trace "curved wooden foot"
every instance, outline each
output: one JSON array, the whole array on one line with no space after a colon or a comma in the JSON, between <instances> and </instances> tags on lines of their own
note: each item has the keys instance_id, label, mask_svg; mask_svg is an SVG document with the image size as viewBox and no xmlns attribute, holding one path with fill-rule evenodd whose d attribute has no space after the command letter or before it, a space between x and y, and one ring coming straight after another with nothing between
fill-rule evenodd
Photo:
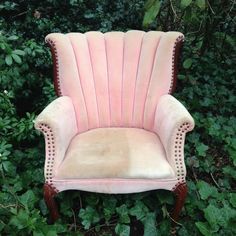
<instances>
[{"instance_id":1,"label":"curved wooden foot","mask_svg":"<svg viewBox=\"0 0 236 236\"><path fill-rule=\"evenodd\" d=\"M172 221L171 235L176 235L176 225L178 221L179 217L179 215L183 206L184 205L187 194L187 187L186 183L180 183L173 191L174 193L176 198L175 203L174 209L171 215Z\"/></svg>"},{"instance_id":2,"label":"curved wooden foot","mask_svg":"<svg viewBox=\"0 0 236 236\"><path fill-rule=\"evenodd\" d=\"M44 199L47 206L49 210L50 216L50 218L49 223L52 224L59 218L58 208L54 198L57 193L57 191L49 184L45 183L43 188L44 192Z\"/></svg>"}]
</instances>

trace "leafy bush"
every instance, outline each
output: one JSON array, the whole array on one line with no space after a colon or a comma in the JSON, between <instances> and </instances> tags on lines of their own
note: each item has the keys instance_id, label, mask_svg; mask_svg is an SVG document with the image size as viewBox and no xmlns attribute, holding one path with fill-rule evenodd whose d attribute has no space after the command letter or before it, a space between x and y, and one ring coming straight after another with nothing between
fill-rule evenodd
<instances>
[{"instance_id":1,"label":"leafy bush","mask_svg":"<svg viewBox=\"0 0 236 236\"><path fill-rule=\"evenodd\" d=\"M166 191L153 191L144 193L125 195L108 195L71 191L59 194L61 218L55 225L48 225L46 221L48 212L42 197L44 154L43 137L32 128L35 117L55 96L52 83L52 66L50 54L43 41L45 35L51 32L60 32L98 30L102 31L136 29L176 30L185 33L186 41L183 50L183 66L180 70L177 89L175 96L188 107L196 122L196 129L187 136L185 153L188 172L189 193L180 222L179 235L235 235L236 203L235 185L236 145L236 120L235 116L236 100L234 89L236 85L234 64L235 54L235 33L234 29L235 17L233 13L234 1L185 0L169 1L149 0L144 4L144 0L122 1L101 0L97 1L71 0L56 1L52 0L37 1L29 0L27 1L1 1L0 6L0 82L1 86L0 101L0 235L106 235L166 235L170 228L170 220L169 213L173 204L173 195Z\"/></svg>"}]
</instances>

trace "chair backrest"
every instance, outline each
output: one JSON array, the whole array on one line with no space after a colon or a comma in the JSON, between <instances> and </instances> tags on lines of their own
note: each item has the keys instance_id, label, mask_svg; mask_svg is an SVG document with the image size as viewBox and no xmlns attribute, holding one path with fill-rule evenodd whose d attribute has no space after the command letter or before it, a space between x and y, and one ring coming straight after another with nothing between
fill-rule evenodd
<instances>
[{"instance_id":1,"label":"chair backrest","mask_svg":"<svg viewBox=\"0 0 236 236\"><path fill-rule=\"evenodd\" d=\"M76 113L79 132L83 132L90 129L101 127L134 127L143 128L147 130L152 130L157 102L160 96L171 92L174 86L176 74L176 67L179 48L184 37L181 33L175 32L162 32L154 31L146 32L133 30L125 33L121 32L109 32L104 34L100 32L74 33L63 34L59 33L55 33L49 34L46 38L46 42L50 45L54 61L54 82L58 96L68 96L72 98Z\"/></svg>"}]
</instances>

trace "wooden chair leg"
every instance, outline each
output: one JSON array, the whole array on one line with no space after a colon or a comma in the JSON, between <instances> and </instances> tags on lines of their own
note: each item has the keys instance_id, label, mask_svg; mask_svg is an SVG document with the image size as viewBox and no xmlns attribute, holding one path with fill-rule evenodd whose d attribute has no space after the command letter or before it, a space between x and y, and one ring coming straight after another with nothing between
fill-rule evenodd
<instances>
[{"instance_id":1,"label":"wooden chair leg","mask_svg":"<svg viewBox=\"0 0 236 236\"><path fill-rule=\"evenodd\" d=\"M187 187L186 183L181 183L174 189L173 193L174 192L176 198L175 200L175 204L174 209L171 215L172 221L171 235L176 235L176 225L178 221L179 217L179 215L183 206L184 205L187 194Z\"/></svg>"},{"instance_id":2,"label":"wooden chair leg","mask_svg":"<svg viewBox=\"0 0 236 236\"><path fill-rule=\"evenodd\" d=\"M58 208L54 198L57 193L53 187L49 184L45 183L44 186L43 191L44 189L44 199L47 206L49 210L50 216L49 224L53 224L59 217Z\"/></svg>"}]
</instances>

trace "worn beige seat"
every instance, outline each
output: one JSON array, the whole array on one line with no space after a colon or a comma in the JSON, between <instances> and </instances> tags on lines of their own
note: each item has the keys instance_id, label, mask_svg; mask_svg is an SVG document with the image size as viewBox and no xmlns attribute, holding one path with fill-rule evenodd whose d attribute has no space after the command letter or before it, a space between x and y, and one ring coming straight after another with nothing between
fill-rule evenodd
<instances>
[{"instance_id":1,"label":"worn beige seat","mask_svg":"<svg viewBox=\"0 0 236 236\"><path fill-rule=\"evenodd\" d=\"M76 136L73 138L68 148L64 159L58 168L54 178L61 179L100 178L145 178L143 179L154 178L173 179L175 175L174 171L166 159L165 151L158 136L154 133L142 129L130 128L101 128L92 130Z\"/></svg>"}]
</instances>

